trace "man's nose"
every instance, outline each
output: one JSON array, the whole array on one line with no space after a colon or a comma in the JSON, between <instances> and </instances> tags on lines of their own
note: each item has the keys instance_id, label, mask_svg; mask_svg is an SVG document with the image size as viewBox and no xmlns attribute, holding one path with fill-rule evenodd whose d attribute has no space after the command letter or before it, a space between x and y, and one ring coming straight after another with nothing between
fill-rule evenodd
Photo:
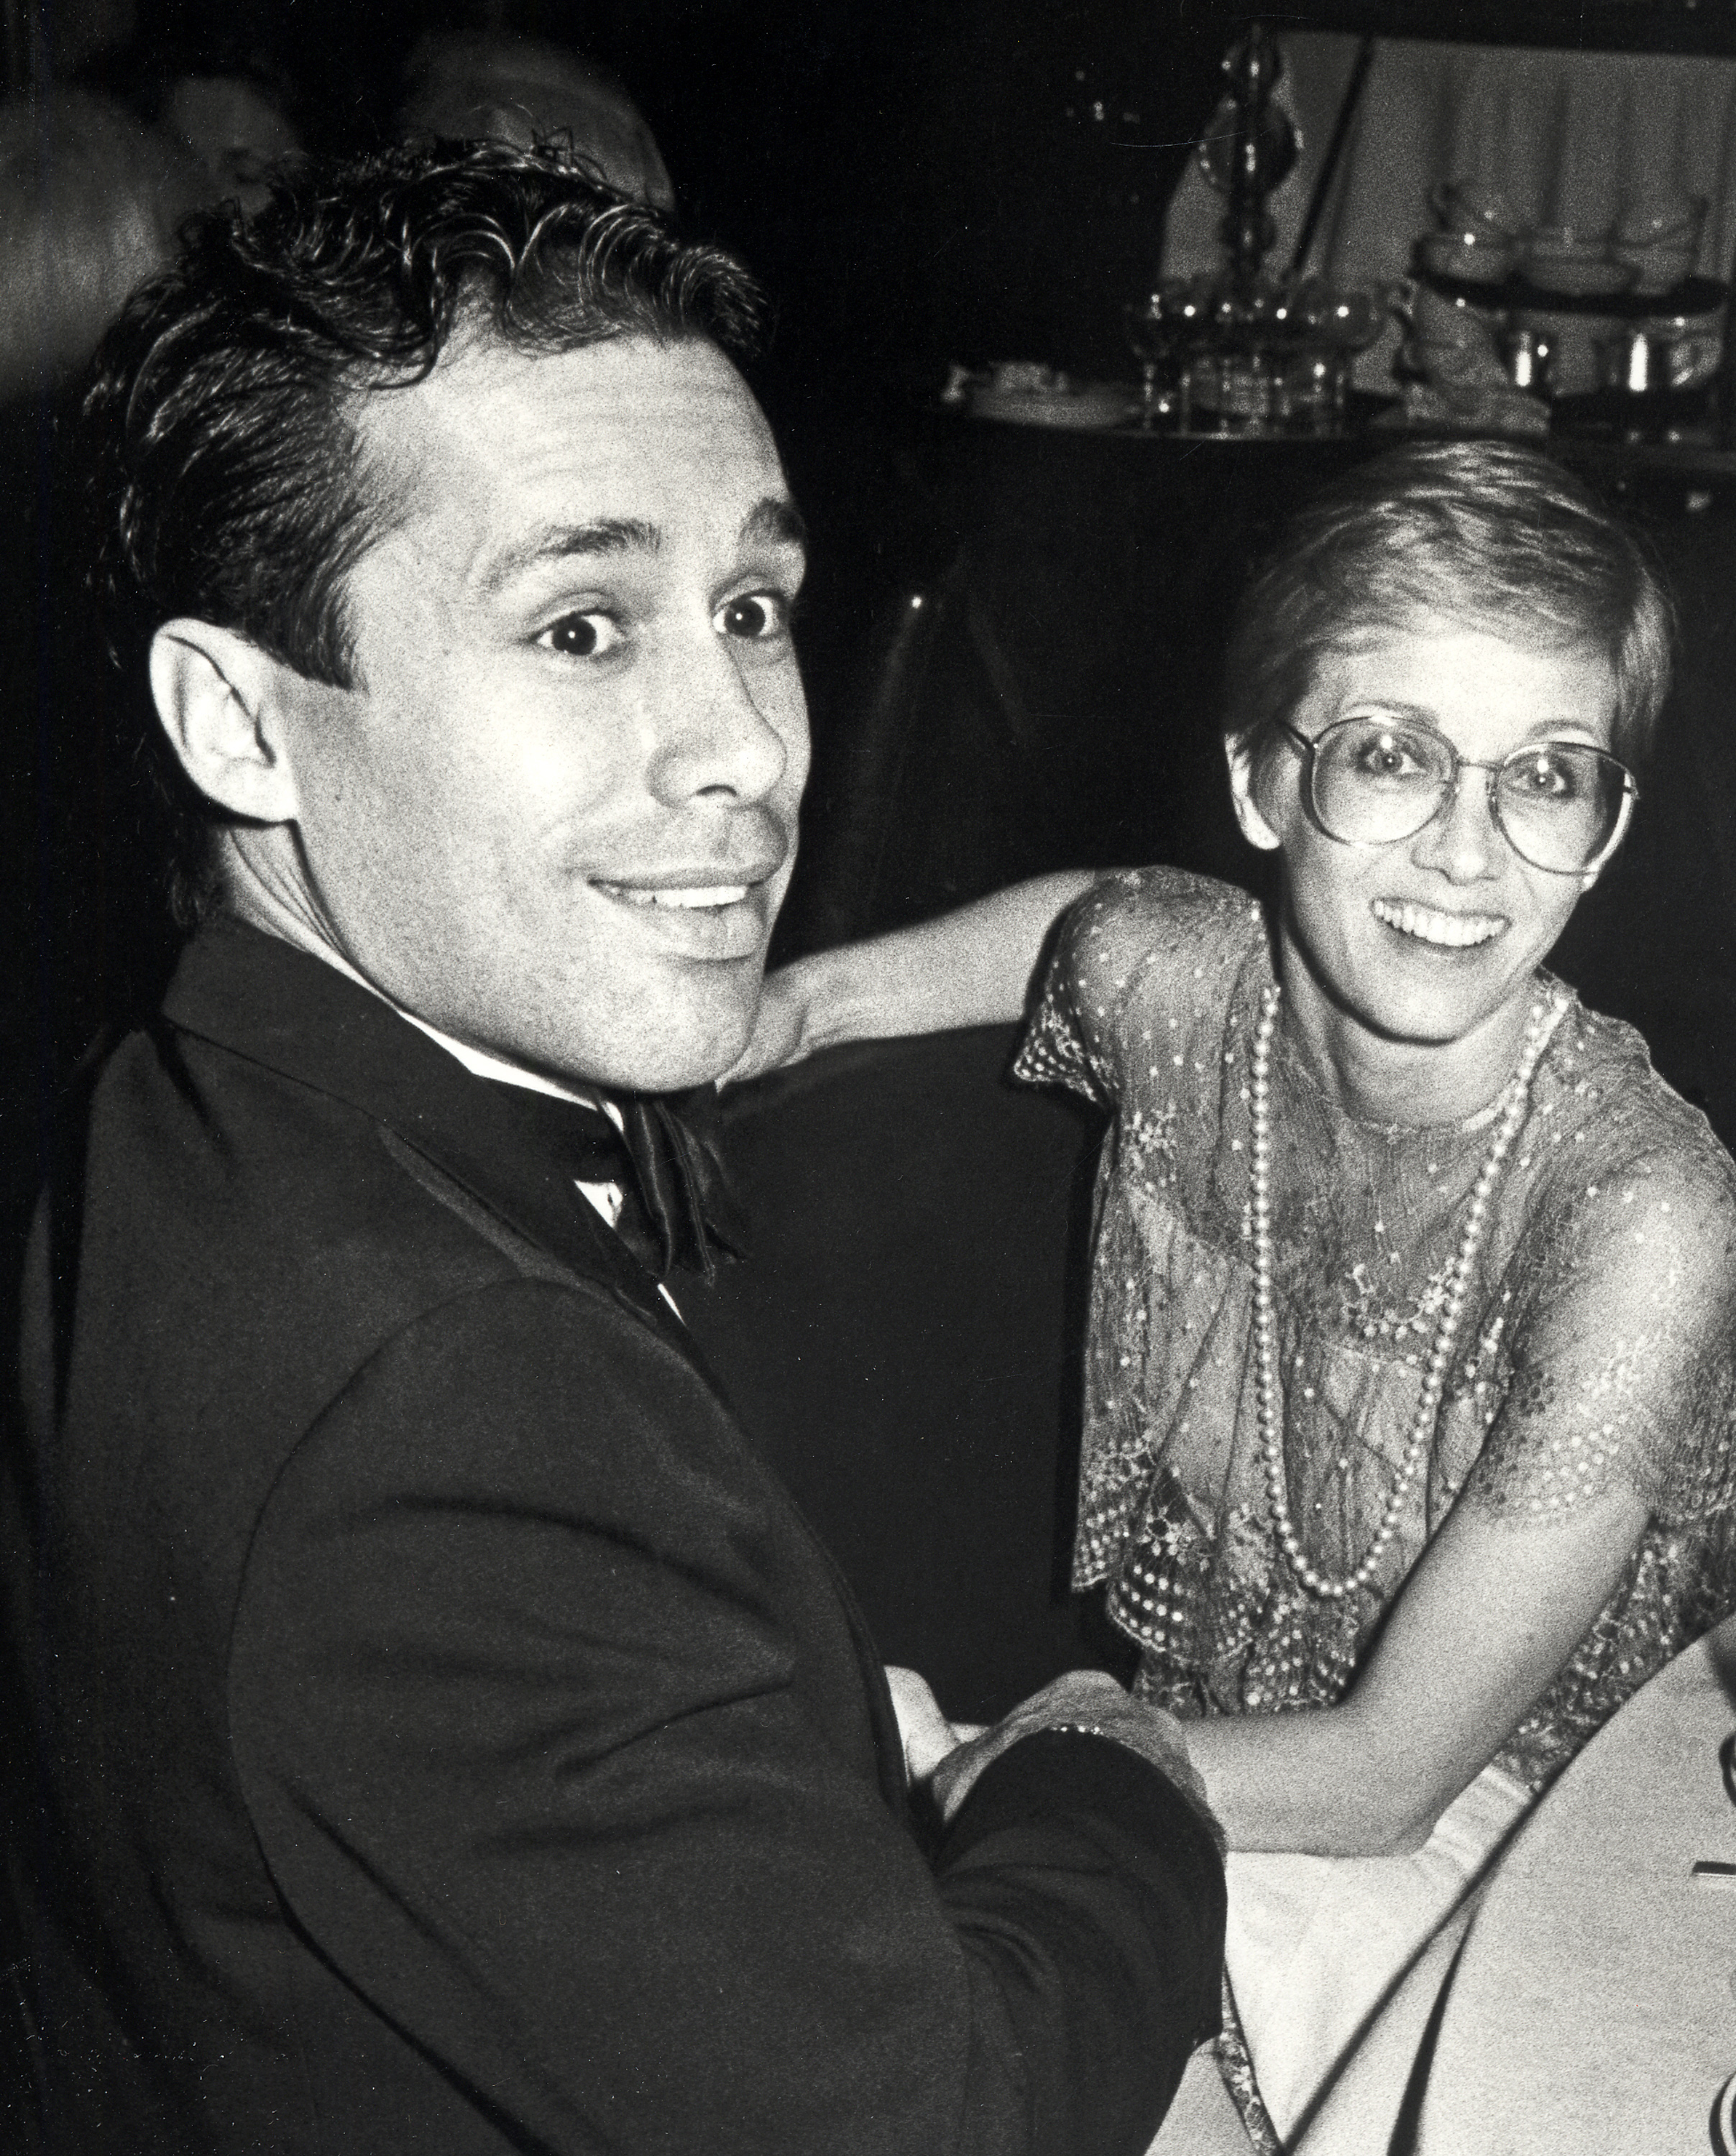
<instances>
[{"instance_id":1,"label":"man's nose","mask_svg":"<svg viewBox=\"0 0 1736 2156\"><path fill-rule=\"evenodd\" d=\"M1413 844L1413 859L1419 866L1436 870L1454 883L1472 883L1498 873L1500 855L1507 843L1494 819L1487 773L1469 766L1461 770L1456 787Z\"/></svg>"},{"instance_id":2,"label":"man's nose","mask_svg":"<svg viewBox=\"0 0 1736 2156\"><path fill-rule=\"evenodd\" d=\"M650 777L655 791L672 806L710 794L755 803L777 788L789 763L794 733L804 725L804 705L793 659L787 670L766 668L763 679L751 680L728 647L729 639L712 634L708 649L703 647L670 670L661 686L665 709L658 715Z\"/></svg>"}]
</instances>

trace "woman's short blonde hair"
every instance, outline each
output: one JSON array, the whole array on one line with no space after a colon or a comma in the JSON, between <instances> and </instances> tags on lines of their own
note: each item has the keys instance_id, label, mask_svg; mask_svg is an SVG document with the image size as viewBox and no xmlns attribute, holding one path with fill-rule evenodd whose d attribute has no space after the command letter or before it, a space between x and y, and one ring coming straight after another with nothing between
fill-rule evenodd
<instances>
[{"instance_id":1,"label":"woman's short blonde hair","mask_svg":"<svg viewBox=\"0 0 1736 2156\"><path fill-rule=\"evenodd\" d=\"M1322 659L1373 634L1388 634L1439 617L1521 642L1602 653L1617 690L1611 747L1630 766L1644 763L1670 684L1675 635L1674 607L1637 539L1574 475L1543 453L1513 444L1475 441L1410 444L1369 461L1323 490L1299 511L1244 591L1225 664L1224 729L1229 742L1259 767L1277 732L1309 694Z\"/></svg>"}]
</instances>

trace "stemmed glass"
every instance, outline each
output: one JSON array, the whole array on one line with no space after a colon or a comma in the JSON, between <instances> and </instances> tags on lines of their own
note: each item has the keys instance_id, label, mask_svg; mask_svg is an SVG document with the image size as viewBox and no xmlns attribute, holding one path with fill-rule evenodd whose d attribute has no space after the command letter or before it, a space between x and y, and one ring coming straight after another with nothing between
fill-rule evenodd
<instances>
[{"instance_id":1,"label":"stemmed glass","mask_svg":"<svg viewBox=\"0 0 1736 2156\"><path fill-rule=\"evenodd\" d=\"M1174 416L1179 427L1185 428L1188 418L1188 382L1185 364L1179 364L1188 345L1197 338L1206 314L1202 295L1194 280L1171 278L1160 280L1143 301L1123 308L1127 340L1142 367L1143 384L1140 424L1148 429L1158 417Z\"/></svg>"},{"instance_id":2,"label":"stemmed glass","mask_svg":"<svg viewBox=\"0 0 1736 2156\"><path fill-rule=\"evenodd\" d=\"M1304 309L1309 341L1326 348L1330 362L1330 395L1333 422L1341 428L1345 416L1351 364L1355 356L1374 342L1384 326L1385 311L1381 295L1370 291L1311 285L1305 293Z\"/></svg>"}]
</instances>

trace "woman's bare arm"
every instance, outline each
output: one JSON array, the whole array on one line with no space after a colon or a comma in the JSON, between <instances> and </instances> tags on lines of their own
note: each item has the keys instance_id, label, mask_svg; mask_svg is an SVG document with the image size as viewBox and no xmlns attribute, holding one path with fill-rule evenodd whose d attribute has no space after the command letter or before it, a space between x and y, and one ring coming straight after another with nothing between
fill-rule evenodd
<instances>
[{"instance_id":1,"label":"woman's bare arm","mask_svg":"<svg viewBox=\"0 0 1736 2156\"><path fill-rule=\"evenodd\" d=\"M1232 1849L1299 1851L1325 1855L1393 1854L1420 1845L1446 1806L1487 1763L1574 1651L1615 1589L1648 1517L1644 1500L1619 1484L1566 1518L1547 1526L1526 1527L1473 1501L1461 1502L1424 1554L1404 1589L1371 1661L1348 1700L1330 1709L1217 1718L1189 1725L1189 1750Z\"/></svg>"},{"instance_id":2,"label":"woman's bare arm","mask_svg":"<svg viewBox=\"0 0 1736 2156\"><path fill-rule=\"evenodd\" d=\"M1008 888L932 921L798 960L768 978L753 1036L725 1082L737 1081L802 1059L821 1048L852 1040L915 1034L1012 1020L1023 1014L1033 974L1050 930L1061 913L1097 879L1098 870L1057 872Z\"/></svg>"},{"instance_id":3,"label":"woman's bare arm","mask_svg":"<svg viewBox=\"0 0 1736 2156\"><path fill-rule=\"evenodd\" d=\"M1542 1265L1515 1314L1509 1343L1517 1377L1462 1493L1402 1588L1376 1648L1346 1702L1331 1709L1195 1724L1189 1744L1232 1847L1368 1855L1417 1846L1446 1804L1491 1759L1568 1661L1612 1595L1652 1512L1715 1505L1736 1438L1736 1193L1726 1163L1708 1147L1705 1156L1660 1154L1627 1168L1605 1168L1549 1232Z\"/></svg>"}]
</instances>

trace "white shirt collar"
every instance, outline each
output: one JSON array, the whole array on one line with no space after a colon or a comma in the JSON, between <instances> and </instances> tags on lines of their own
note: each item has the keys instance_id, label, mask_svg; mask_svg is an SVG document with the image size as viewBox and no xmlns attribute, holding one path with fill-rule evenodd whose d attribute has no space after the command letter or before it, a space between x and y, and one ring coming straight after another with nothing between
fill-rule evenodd
<instances>
[{"instance_id":1,"label":"white shirt collar","mask_svg":"<svg viewBox=\"0 0 1736 2156\"><path fill-rule=\"evenodd\" d=\"M383 996L376 986L327 949L302 944L385 1002L475 1075L575 1103L603 1113L619 1130L624 1131L624 1119L619 1108L610 1101L598 1099L460 1041ZM610 1229L617 1229L624 1195L618 1182L592 1183L575 1178L575 1186ZM683 1316L666 1284L658 1282L658 1293L679 1321Z\"/></svg>"},{"instance_id":2,"label":"white shirt collar","mask_svg":"<svg viewBox=\"0 0 1736 2156\"><path fill-rule=\"evenodd\" d=\"M597 1110L606 1115L619 1130L624 1127L621 1111L612 1102L594 1097L456 1040L413 1013L394 1005L402 1015L462 1064L472 1074L486 1080L504 1083Z\"/></svg>"}]
</instances>

